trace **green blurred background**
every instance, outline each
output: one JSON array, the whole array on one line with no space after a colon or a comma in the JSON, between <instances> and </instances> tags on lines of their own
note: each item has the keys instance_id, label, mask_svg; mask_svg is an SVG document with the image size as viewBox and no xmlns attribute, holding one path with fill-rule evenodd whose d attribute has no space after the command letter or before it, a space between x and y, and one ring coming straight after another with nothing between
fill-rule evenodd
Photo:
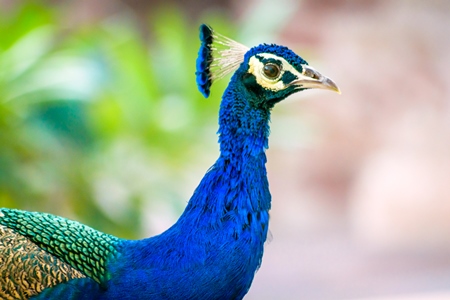
<instances>
[{"instance_id":1,"label":"green blurred background","mask_svg":"<svg viewBox=\"0 0 450 300\"><path fill-rule=\"evenodd\" d=\"M208 23L221 33L249 46L264 42L276 42L289 46L317 69L337 82L343 92L341 96L321 91L309 91L295 95L275 108L272 117L268 170L273 202L271 230L274 237L266 246L263 264L246 299L297 299L320 300L353 299L450 299L450 184L450 2L443 0L428 1L410 0L284 0L144 1L132 0L26 1L0 0L0 206L52 213L82 222L98 230L125 238L142 238L162 232L178 218L197 184L218 154L216 130L219 101L228 79L216 81L210 98L204 99L195 86L195 62L199 44L197 31L200 23Z\"/></svg>"},{"instance_id":2,"label":"green blurred background","mask_svg":"<svg viewBox=\"0 0 450 300\"><path fill-rule=\"evenodd\" d=\"M211 99L206 100L197 92L194 75L196 54L198 50L197 31L198 22L189 21L189 17L178 5L152 7L141 5L149 13L141 20L137 12L138 7L117 1L102 6L64 1L13 1L3 4L0 16L0 206L45 211L77 219L102 231L128 238L142 237L145 226L143 209L158 201L170 203L175 215L185 206L179 199L187 200L182 192L186 181L191 179L188 170L205 147L214 149L214 127L220 93L214 93ZM230 20L220 14L213 14L208 19L223 31L233 33ZM226 81L218 83L223 90Z\"/></svg>"}]
</instances>

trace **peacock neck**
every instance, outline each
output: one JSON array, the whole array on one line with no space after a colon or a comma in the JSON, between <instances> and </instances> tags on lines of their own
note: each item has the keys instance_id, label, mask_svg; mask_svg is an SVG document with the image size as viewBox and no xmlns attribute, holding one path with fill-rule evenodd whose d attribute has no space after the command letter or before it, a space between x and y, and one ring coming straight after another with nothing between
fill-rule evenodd
<instances>
[{"instance_id":1,"label":"peacock neck","mask_svg":"<svg viewBox=\"0 0 450 300\"><path fill-rule=\"evenodd\" d=\"M269 110L258 108L253 105L251 100L252 94L241 91L233 85L225 91L221 104L219 116L219 141L221 154L220 158L230 161L231 164L241 165L248 159L265 157L265 151L268 147L269 126L270 112Z\"/></svg>"},{"instance_id":2,"label":"peacock neck","mask_svg":"<svg viewBox=\"0 0 450 300\"><path fill-rule=\"evenodd\" d=\"M194 193L184 213L185 217L189 214L189 220L197 220L202 223L207 221L214 225L228 218L235 220L239 227L244 224L250 225L253 219L261 224L256 225L257 229L267 231L268 213L271 202L271 196L269 190L265 165L266 161L265 151L268 147L268 142L270 111L252 106L252 95L246 92L243 86L239 86L237 81L232 78L231 82L224 94L221 104L219 118L219 132L220 155L215 164L211 167Z\"/></svg>"}]
</instances>

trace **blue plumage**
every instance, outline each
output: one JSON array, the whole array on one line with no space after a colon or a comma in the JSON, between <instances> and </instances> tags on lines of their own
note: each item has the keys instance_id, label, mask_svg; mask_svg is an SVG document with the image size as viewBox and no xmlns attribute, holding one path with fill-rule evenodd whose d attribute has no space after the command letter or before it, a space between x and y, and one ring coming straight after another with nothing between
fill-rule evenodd
<instances>
[{"instance_id":1,"label":"blue plumage","mask_svg":"<svg viewBox=\"0 0 450 300\"><path fill-rule=\"evenodd\" d=\"M38 245L33 251L39 254L51 253L57 258L46 268L57 274L64 273L65 277L53 284L42 283L42 291L30 291L28 281L19 287L37 299L242 299L249 289L263 256L263 246L267 236L271 199L265 166L266 160L265 151L268 147L270 111L275 104L295 92L309 88L321 88L339 91L334 83L307 65L305 61L286 47L264 44L250 49L215 33L209 26L201 25L200 30L201 45L197 62L197 85L204 96L208 98L212 81L235 70L228 86L223 95L219 115L219 130L220 156L201 181L180 218L172 227L158 236L136 241L124 240L106 235L77 223L53 216L5 209L0 209L0 230L4 228L6 236L15 236L24 245ZM29 267L19 260L14 267L17 272L28 272ZM11 252L5 241L0 235L0 254ZM46 227L45 234L31 228L36 226ZM52 226L46 226L41 222L48 222ZM42 274L29 276L42 278Z\"/></svg>"},{"instance_id":2,"label":"blue plumage","mask_svg":"<svg viewBox=\"0 0 450 300\"><path fill-rule=\"evenodd\" d=\"M209 97L210 89L212 83L210 69L209 71L209 66L213 59L211 45L212 47L213 39L212 32L211 28L203 24L200 27L200 39L201 43L196 63L196 80L200 91L206 98Z\"/></svg>"}]
</instances>

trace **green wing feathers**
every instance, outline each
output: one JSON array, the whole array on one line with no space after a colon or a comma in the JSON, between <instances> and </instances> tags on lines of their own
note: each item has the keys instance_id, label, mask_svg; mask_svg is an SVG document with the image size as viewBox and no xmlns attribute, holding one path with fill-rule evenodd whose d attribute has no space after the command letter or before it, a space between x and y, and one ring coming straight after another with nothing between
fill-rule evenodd
<instances>
[{"instance_id":1,"label":"green wing feathers","mask_svg":"<svg viewBox=\"0 0 450 300\"><path fill-rule=\"evenodd\" d=\"M101 284L107 280L106 264L108 259L116 255L116 246L119 239L110 235L102 233L82 224L49 214L6 209L0 209L0 299L25 299L30 296L38 293L45 288L76 278L89 277Z\"/></svg>"}]
</instances>

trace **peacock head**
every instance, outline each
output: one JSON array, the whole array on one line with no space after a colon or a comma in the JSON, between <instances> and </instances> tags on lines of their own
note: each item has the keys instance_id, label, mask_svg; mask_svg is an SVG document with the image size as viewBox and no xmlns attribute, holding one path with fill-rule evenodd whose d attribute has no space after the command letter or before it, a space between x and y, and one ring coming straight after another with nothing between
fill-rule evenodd
<instances>
[{"instance_id":1,"label":"peacock head","mask_svg":"<svg viewBox=\"0 0 450 300\"><path fill-rule=\"evenodd\" d=\"M247 92L254 95L258 105L270 107L292 94L299 91L312 88L329 90L340 93L339 89L335 83L308 65L306 61L286 47L273 44L263 44L249 49L245 46L213 31L211 27L203 24L200 28L200 35L201 45L197 61L197 84L199 89L205 97L209 96L212 82L236 70L233 80L240 80Z\"/></svg>"}]
</instances>

